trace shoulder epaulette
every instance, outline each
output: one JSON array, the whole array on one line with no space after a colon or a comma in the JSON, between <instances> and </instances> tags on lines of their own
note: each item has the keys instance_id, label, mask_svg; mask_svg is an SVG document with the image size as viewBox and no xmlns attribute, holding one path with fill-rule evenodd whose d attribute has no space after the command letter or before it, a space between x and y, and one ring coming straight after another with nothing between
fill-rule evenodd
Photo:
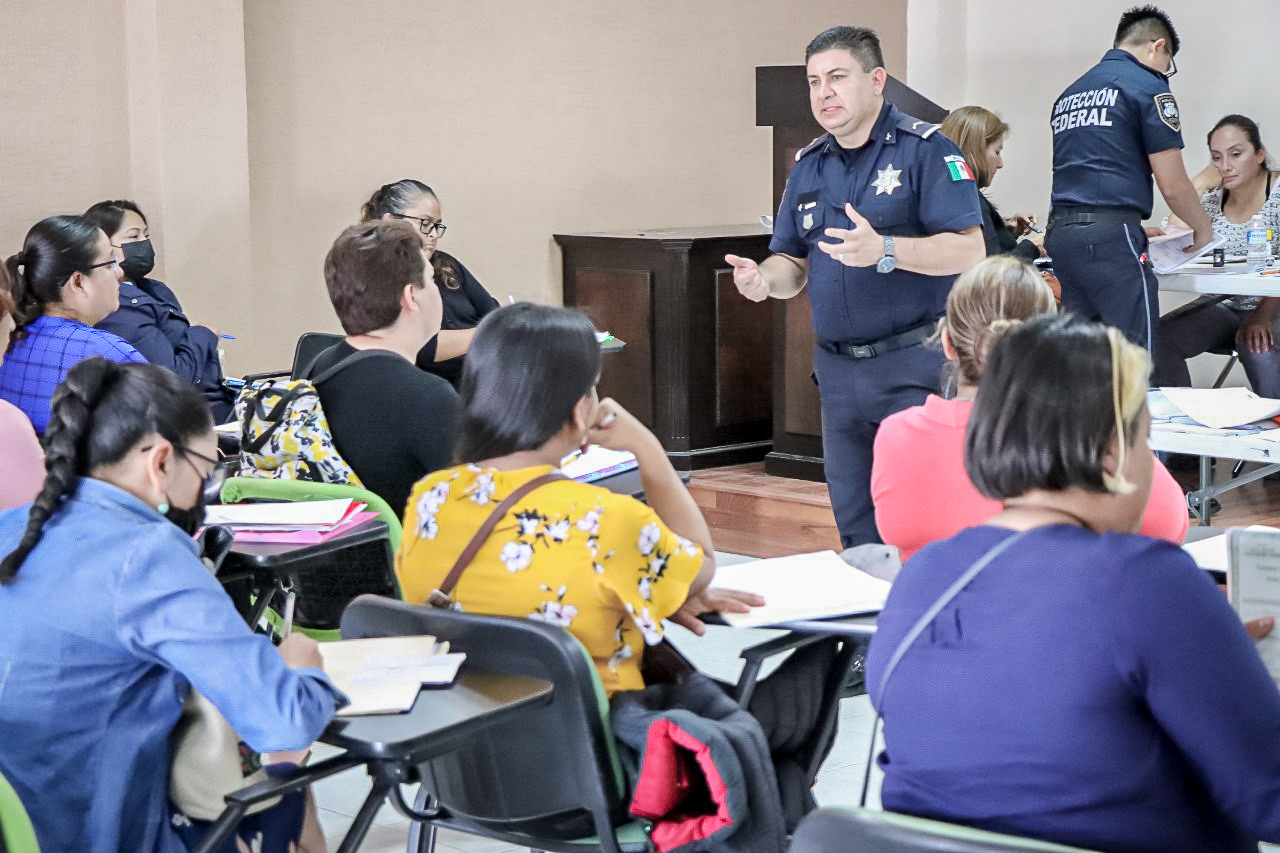
<instances>
[{"instance_id":1,"label":"shoulder epaulette","mask_svg":"<svg viewBox=\"0 0 1280 853\"><path fill-rule=\"evenodd\" d=\"M923 139L927 139L940 128L940 124L932 124L910 116L903 116L898 123L898 129L918 136Z\"/></svg>"},{"instance_id":2,"label":"shoulder epaulette","mask_svg":"<svg viewBox=\"0 0 1280 853\"><path fill-rule=\"evenodd\" d=\"M813 140L795 154L795 161L799 162L802 158L815 149L824 142L829 134L823 134Z\"/></svg>"}]
</instances>

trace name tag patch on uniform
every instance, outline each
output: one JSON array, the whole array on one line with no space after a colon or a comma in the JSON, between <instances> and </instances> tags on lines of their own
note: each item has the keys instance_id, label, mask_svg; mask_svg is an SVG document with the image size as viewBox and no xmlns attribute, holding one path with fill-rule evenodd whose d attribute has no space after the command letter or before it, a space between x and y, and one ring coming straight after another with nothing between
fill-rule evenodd
<instances>
[{"instance_id":1,"label":"name tag patch on uniform","mask_svg":"<svg viewBox=\"0 0 1280 853\"><path fill-rule=\"evenodd\" d=\"M814 217L813 210L817 207L818 199L818 192L808 192L800 195L797 199L797 211L804 214L802 221L802 228L807 230L812 228L814 223Z\"/></svg>"},{"instance_id":2,"label":"name tag patch on uniform","mask_svg":"<svg viewBox=\"0 0 1280 853\"><path fill-rule=\"evenodd\" d=\"M1180 132L1180 117L1175 98L1171 93L1164 93L1154 96L1159 118L1169 127L1176 132Z\"/></svg>"},{"instance_id":3,"label":"name tag patch on uniform","mask_svg":"<svg viewBox=\"0 0 1280 853\"><path fill-rule=\"evenodd\" d=\"M901 186L901 182L899 178L902 171L901 169L894 170L892 163L889 163L886 168L877 172L877 176L872 184L876 189L876 195L885 194L892 195L893 190Z\"/></svg>"},{"instance_id":4,"label":"name tag patch on uniform","mask_svg":"<svg viewBox=\"0 0 1280 853\"><path fill-rule=\"evenodd\" d=\"M948 155L943 159L947 165L951 178L953 182L970 181L974 181L976 177L962 155Z\"/></svg>"}]
</instances>

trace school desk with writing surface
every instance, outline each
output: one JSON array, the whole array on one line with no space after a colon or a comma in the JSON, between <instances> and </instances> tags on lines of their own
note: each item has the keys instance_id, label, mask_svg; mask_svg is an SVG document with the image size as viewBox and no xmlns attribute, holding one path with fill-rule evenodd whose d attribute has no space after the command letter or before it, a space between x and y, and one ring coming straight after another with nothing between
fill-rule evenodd
<instances>
[{"instance_id":1,"label":"school desk with writing surface","mask_svg":"<svg viewBox=\"0 0 1280 853\"><path fill-rule=\"evenodd\" d=\"M1280 443L1228 430L1181 431L1171 424L1153 423L1149 443L1151 450L1200 456L1199 488L1187 494L1188 506L1202 525L1207 526L1211 523L1210 505L1213 498L1230 490L1280 471ZM1232 479L1225 484L1212 484L1211 462L1214 457L1263 463L1263 467Z\"/></svg>"},{"instance_id":2,"label":"school desk with writing surface","mask_svg":"<svg viewBox=\"0 0 1280 853\"><path fill-rule=\"evenodd\" d=\"M372 785L337 852L357 851L382 804L389 796L398 810L408 811L398 784L413 781L416 765L459 748L488 726L497 725L526 710L549 703L553 689L550 681L464 666L453 686L445 689L423 688L409 713L377 715L334 719L319 738L321 742L343 749L343 753L310 766L302 767L228 795L226 808L195 852L217 851L251 804L293 791L300 790L321 779L360 766L367 767Z\"/></svg>"}]
</instances>

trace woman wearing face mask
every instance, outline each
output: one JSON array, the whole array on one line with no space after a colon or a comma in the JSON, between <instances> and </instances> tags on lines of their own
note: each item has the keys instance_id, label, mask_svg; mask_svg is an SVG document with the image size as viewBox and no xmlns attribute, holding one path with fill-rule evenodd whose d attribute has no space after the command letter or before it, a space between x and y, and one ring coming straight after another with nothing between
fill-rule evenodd
<instances>
[{"instance_id":1,"label":"woman wearing face mask","mask_svg":"<svg viewBox=\"0 0 1280 853\"><path fill-rule=\"evenodd\" d=\"M4 676L0 706L0 773L12 784L30 816L42 850L183 852L204 832L168 803L172 731L192 687L210 700L251 748L260 752L307 748L334 714L336 694L322 671L317 645L296 633L277 648L246 625L202 562L190 534L203 520L203 500L220 487L212 419L198 392L168 370L149 364L118 364L94 357L76 365L55 393L46 436L47 475L36 501L0 515L0 673ZM278 851L324 848L317 824L306 824L302 798L288 796L277 806L249 817L239 832L259 849Z\"/></svg>"},{"instance_id":2,"label":"woman wearing face mask","mask_svg":"<svg viewBox=\"0 0 1280 853\"><path fill-rule=\"evenodd\" d=\"M6 260L5 265L12 284L14 326L0 371L0 397L21 409L31 421L37 434L43 434L49 419L49 404L55 388L77 362L97 354L118 362L141 362L145 359L131 344L114 334L93 327L119 306L120 265L114 248L102 230L80 216L54 216L35 224L26 236L22 250Z\"/></svg>"},{"instance_id":3,"label":"woman wearing face mask","mask_svg":"<svg viewBox=\"0 0 1280 853\"><path fill-rule=\"evenodd\" d=\"M1154 385L1182 387L1191 385L1186 359L1207 351L1236 349L1253 390L1262 397L1280 398L1280 297L1233 297L1223 301L1210 296L1161 320L1152 379ZM1256 123L1243 115L1227 115L1207 134L1212 163L1221 183L1204 193L1200 201L1210 216L1215 236L1224 238L1226 254L1245 255L1248 223L1256 215L1261 216L1271 230L1274 254L1280 247L1280 174L1273 170Z\"/></svg>"},{"instance_id":4,"label":"woman wearing face mask","mask_svg":"<svg viewBox=\"0 0 1280 853\"><path fill-rule=\"evenodd\" d=\"M223 383L223 374L218 355L219 331L206 325L194 325L187 319L175 294L165 283L148 277L155 265L155 254L146 217L134 201L112 200L93 204L83 216L104 231L123 253L119 308L96 325L127 340L150 362L171 369L202 391L213 412L216 423L224 422L235 400Z\"/></svg>"},{"instance_id":5,"label":"woman wearing face mask","mask_svg":"<svg viewBox=\"0 0 1280 853\"><path fill-rule=\"evenodd\" d=\"M361 222L376 219L399 219L409 222L418 230L434 270L434 277L443 300L443 318L440 330L417 355L416 363L420 368L445 378L456 388L460 387L463 362L478 324L486 316L499 307L499 303L455 257L437 249L437 243L445 232L439 199L431 188L418 180L405 179L380 187L361 208Z\"/></svg>"}]
</instances>

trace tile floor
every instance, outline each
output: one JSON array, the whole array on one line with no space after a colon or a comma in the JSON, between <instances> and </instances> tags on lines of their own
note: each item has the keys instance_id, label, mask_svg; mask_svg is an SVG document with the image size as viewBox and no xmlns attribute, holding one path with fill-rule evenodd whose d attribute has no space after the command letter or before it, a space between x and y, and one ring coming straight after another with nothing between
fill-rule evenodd
<instances>
[{"instance_id":1,"label":"tile floor","mask_svg":"<svg viewBox=\"0 0 1280 853\"><path fill-rule=\"evenodd\" d=\"M856 804L861 790L870 734L874 717L867 697L844 699L841 705L837 740L818 778L814 794L821 805ZM670 630L671 639L704 672L723 679L735 680L740 664L739 649L777 635L769 631L748 631L711 627L706 636L698 638L673 625ZM367 777L358 771L349 771L318 782L314 788L320 810L320 819L331 848L336 849L369 788ZM389 805L384 805L360 849L369 853L404 853L410 823ZM440 834L436 849L442 853L505 853L522 849L488 840L446 831ZM313 760L319 760L336 753L333 748L317 745ZM736 560L730 555L717 555L725 565ZM871 800L875 801L877 780L873 775Z\"/></svg>"}]
</instances>

